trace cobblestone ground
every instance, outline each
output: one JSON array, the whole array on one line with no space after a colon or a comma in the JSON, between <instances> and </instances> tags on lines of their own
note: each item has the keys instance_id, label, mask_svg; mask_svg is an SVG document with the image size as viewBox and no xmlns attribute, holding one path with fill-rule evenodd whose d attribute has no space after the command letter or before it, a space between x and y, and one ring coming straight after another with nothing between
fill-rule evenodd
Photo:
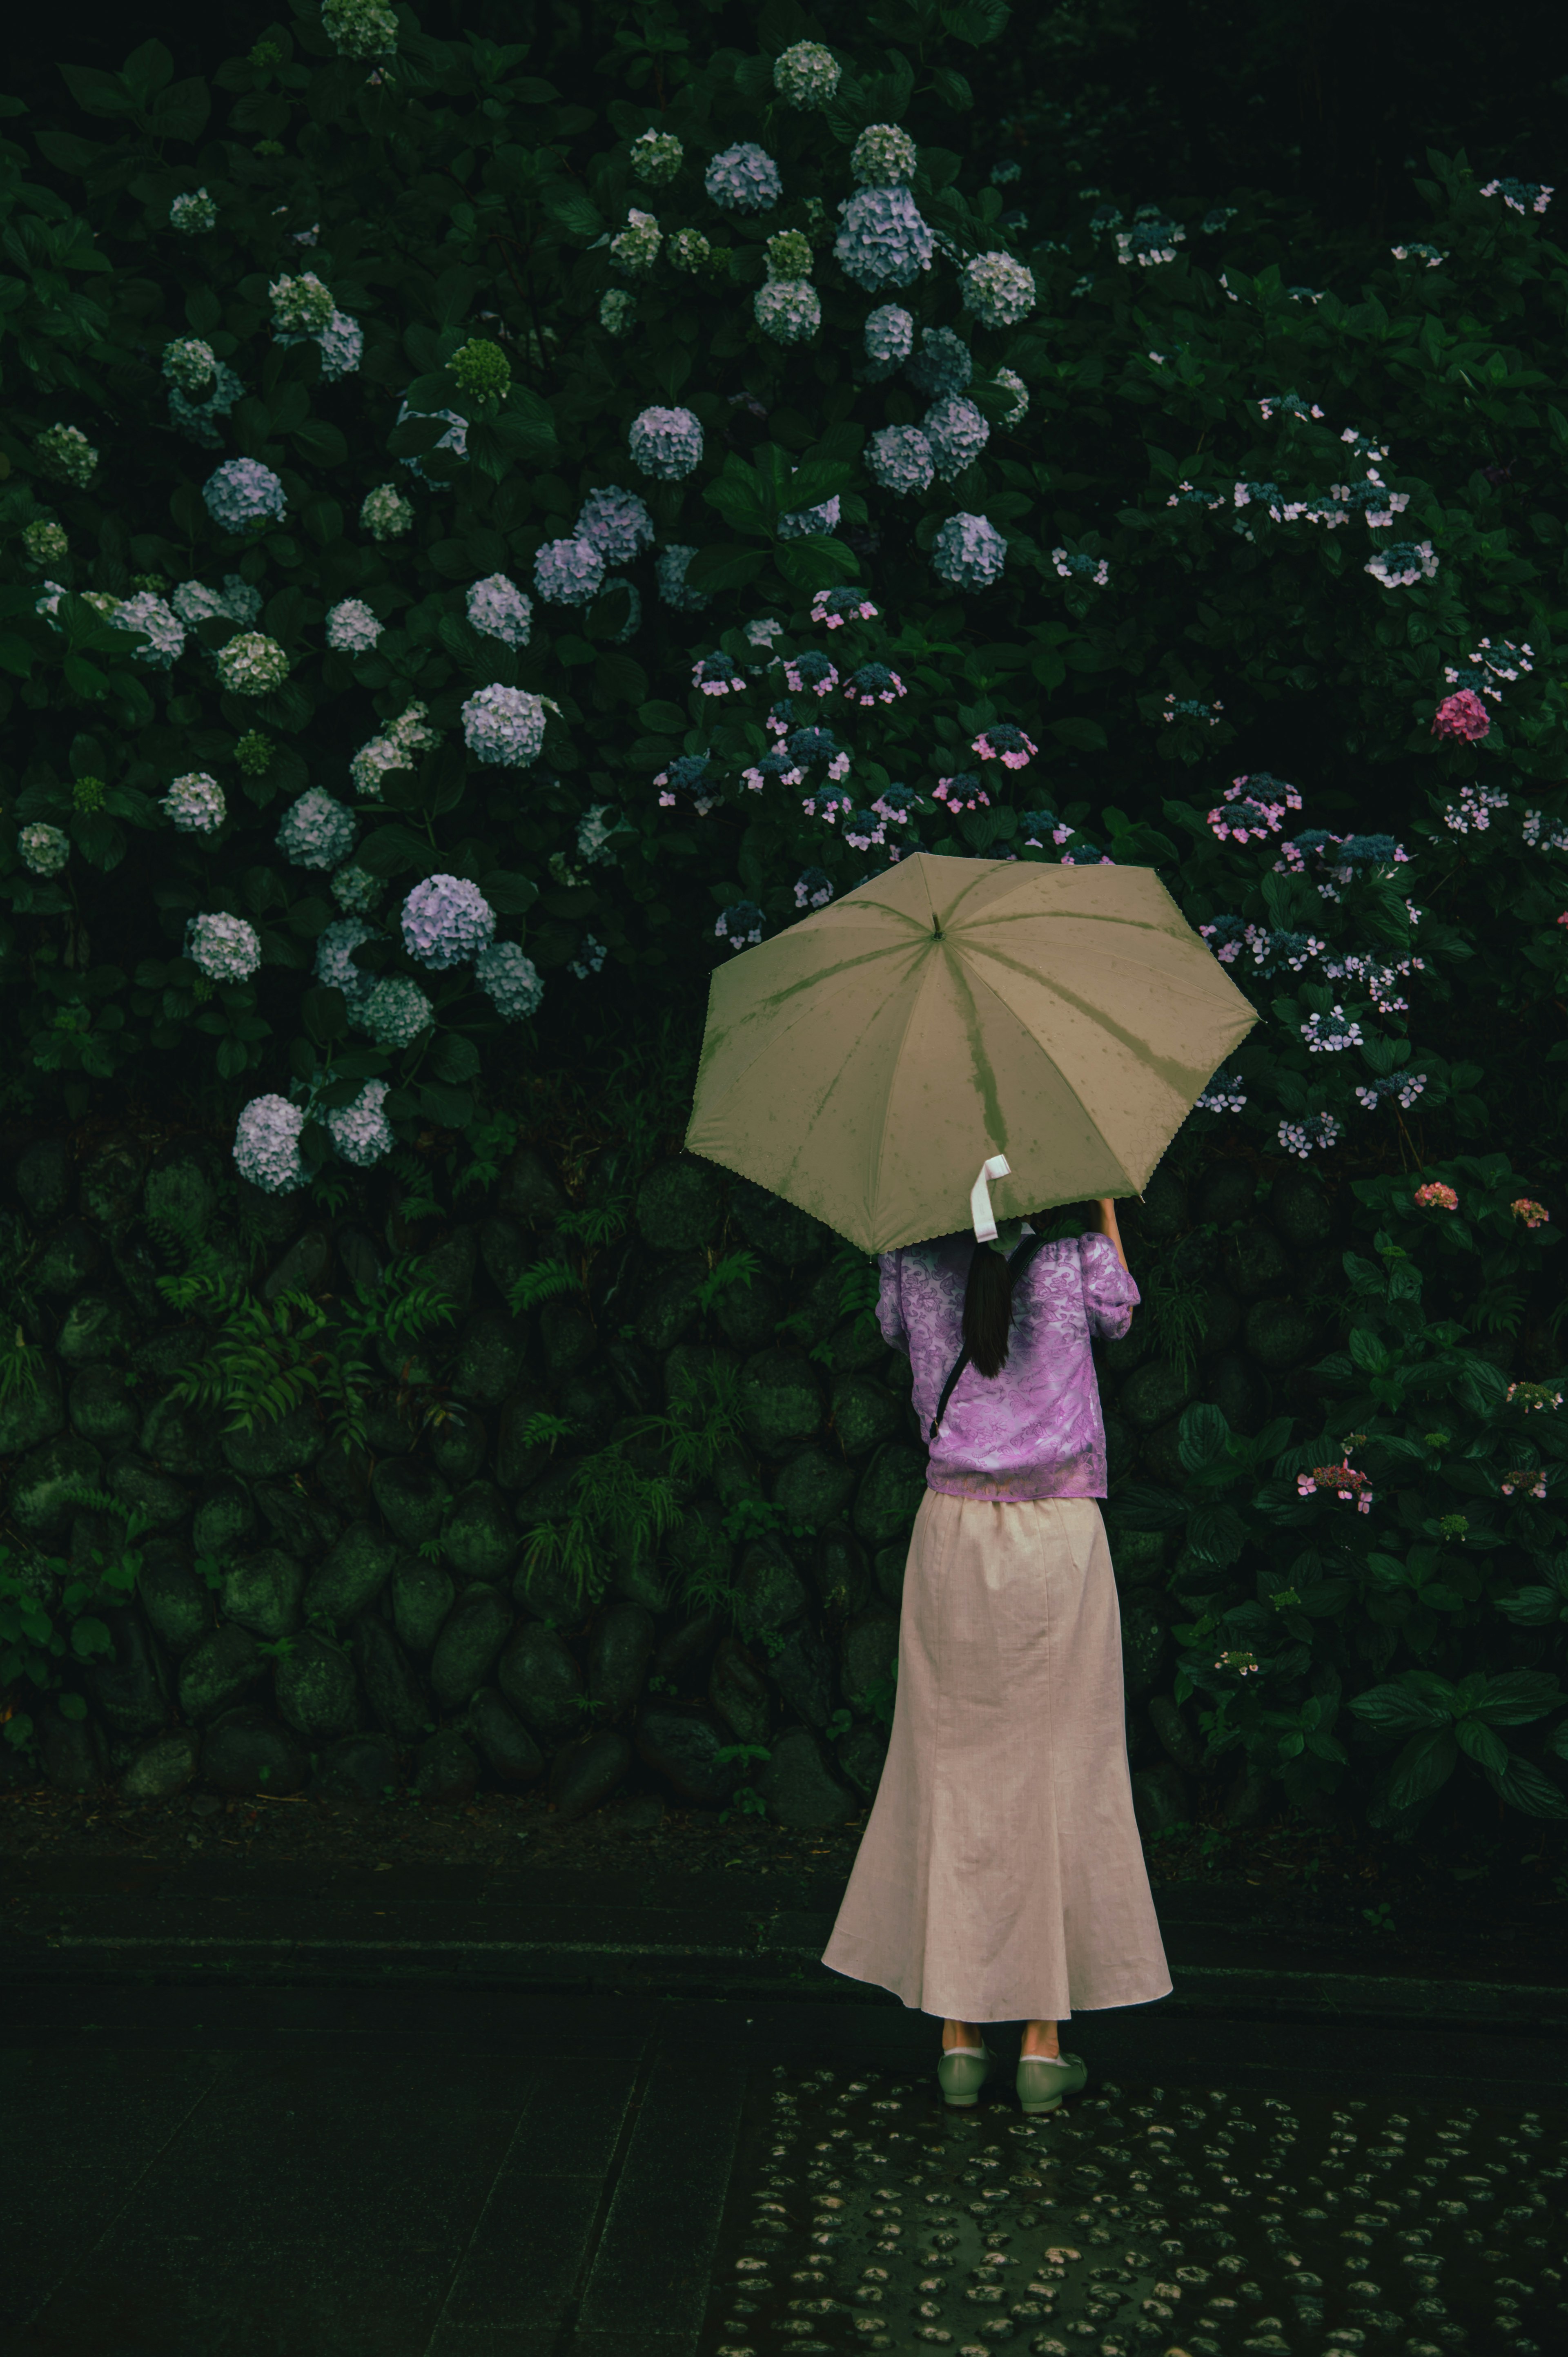
<instances>
[{"instance_id":1,"label":"cobblestone ground","mask_svg":"<svg viewBox=\"0 0 1568 2357\"><path fill-rule=\"evenodd\" d=\"M752 2102L728 2201L701 2357L832 2357L854 2350L981 2357L1003 2343L1045 2357L1325 2357L1364 2351L1404 2357L1543 2357L1568 2345L1561 2189L1568 2171L1568 2114L1336 2093L1326 2069L1321 2089L1283 2096L1122 2084L1092 2085L1052 2116L1026 2122L1011 2094L1012 2065L1004 2063L976 2109L947 2111L934 2083L888 2074L778 2067Z\"/></svg>"}]
</instances>

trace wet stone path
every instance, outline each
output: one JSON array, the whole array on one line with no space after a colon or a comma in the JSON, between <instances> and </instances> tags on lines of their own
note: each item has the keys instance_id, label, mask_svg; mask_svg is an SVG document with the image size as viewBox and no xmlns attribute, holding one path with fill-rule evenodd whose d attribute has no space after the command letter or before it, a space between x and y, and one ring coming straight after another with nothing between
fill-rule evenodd
<instances>
[{"instance_id":1,"label":"wet stone path","mask_svg":"<svg viewBox=\"0 0 1568 2357\"><path fill-rule=\"evenodd\" d=\"M779 2066L753 2074L698 2357L838 2357L853 2350L979 2357L1005 2345L1042 2357L1330 2357L1330 2352L1401 2352L1401 2357L1545 2357L1568 2342L1562 2188L1568 2176L1568 2114L1321 2093L1283 2096L1114 2083L1090 2088L1054 2115L1026 2121L1011 2093L1011 2066L1003 2064L975 2109L948 2111L934 2083L913 2085L908 2074Z\"/></svg>"}]
</instances>

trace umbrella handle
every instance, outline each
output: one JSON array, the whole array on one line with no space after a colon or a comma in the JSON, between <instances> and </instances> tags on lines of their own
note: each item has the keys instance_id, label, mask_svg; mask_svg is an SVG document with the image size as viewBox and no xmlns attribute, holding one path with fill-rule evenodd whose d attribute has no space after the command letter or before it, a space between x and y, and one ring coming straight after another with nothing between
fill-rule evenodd
<instances>
[{"instance_id":1,"label":"umbrella handle","mask_svg":"<svg viewBox=\"0 0 1568 2357\"><path fill-rule=\"evenodd\" d=\"M993 1242L999 1232L992 1207L988 1180L1011 1175L1010 1165L1004 1156L997 1155L987 1159L983 1165L970 1198L972 1228L977 1243Z\"/></svg>"}]
</instances>

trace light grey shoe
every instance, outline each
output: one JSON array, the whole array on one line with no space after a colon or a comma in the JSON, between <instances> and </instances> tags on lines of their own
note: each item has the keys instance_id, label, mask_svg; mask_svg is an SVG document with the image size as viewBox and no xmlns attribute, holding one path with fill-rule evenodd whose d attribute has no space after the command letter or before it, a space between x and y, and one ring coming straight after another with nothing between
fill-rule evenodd
<instances>
[{"instance_id":1,"label":"light grey shoe","mask_svg":"<svg viewBox=\"0 0 1568 2357\"><path fill-rule=\"evenodd\" d=\"M956 2108L972 2107L995 2069L995 2059L986 2045L978 2054L971 2050L954 2050L944 2052L939 2063L938 2077L946 2105Z\"/></svg>"},{"instance_id":2,"label":"light grey shoe","mask_svg":"<svg viewBox=\"0 0 1568 2357\"><path fill-rule=\"evenodd\" d=\"M1056 2058L1021 2056L1017 2068L1015 2088L1024 2113L1034 2116L1058 2109L1065 2095L1081 2090L1087 2080L1087 2066L1079 2056L1065 2054Z\"/></svg>"}]
</instances>

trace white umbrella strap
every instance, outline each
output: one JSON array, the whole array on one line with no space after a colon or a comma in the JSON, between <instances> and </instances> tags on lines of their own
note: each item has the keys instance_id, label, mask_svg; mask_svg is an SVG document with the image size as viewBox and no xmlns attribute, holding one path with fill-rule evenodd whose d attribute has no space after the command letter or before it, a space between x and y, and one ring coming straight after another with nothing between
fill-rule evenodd
<instances>
[{"instance_id":1,"label":"white umbrella strap","mask_svg":"<svg viewBox=\"0 0 1568 2357\"><path fill-rule=\"evenodd\" d=\"M1010 1166L1004 1155L995 1155L983 1162L970 1197L972 1229L977 1242L983 1243L995 1241L999 1228L993 1212L988 1180L1011 1175Z\"/></svg>"}]
</instances>

